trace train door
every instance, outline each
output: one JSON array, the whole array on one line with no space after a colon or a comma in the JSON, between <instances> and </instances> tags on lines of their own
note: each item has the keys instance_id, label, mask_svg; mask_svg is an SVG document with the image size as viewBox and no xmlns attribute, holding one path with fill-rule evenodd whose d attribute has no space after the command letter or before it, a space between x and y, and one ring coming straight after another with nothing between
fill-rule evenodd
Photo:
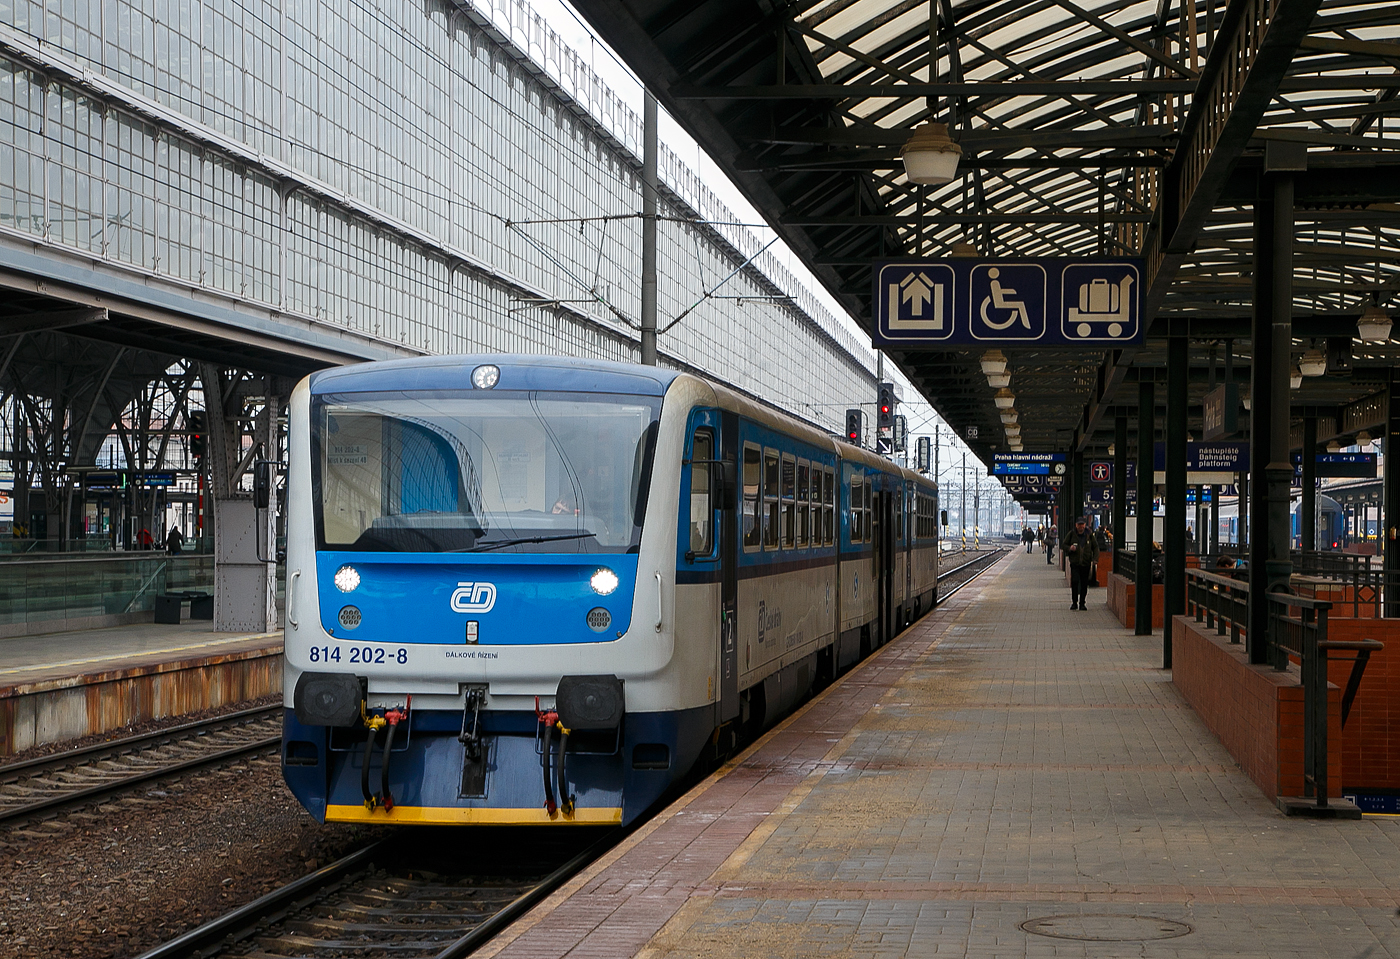
<instances>
[{"instance_id":1,"label":"train door","mask_svg":"<svg viewBox=\"0 0 1400 959\"><path fill-rule=\"evenodd\" d=\"M895 547L894 506L892 492L884 489L875 489L873 495L871 514L872 554L874 571L877 621L875 646L883 645L894 636L894 551Z\"/></svg>"},{"instance_id":2,"label":"train door","mask_svg":"<svg viewBox=\"0 0 1400 959\"><path fill-rule=\"evenodd\" d=\"M885 531L877 556L879 571L883 629L883 642L890 642L898 632L895 572L895 559L898 542L897 529L897 511L896 497L900 495L897 489L887 489L880 499L880 518Z\"/></svg>"},{"instance_id":3,"label":"train door","mask_svg":"<svg viewBox=\"0 0 1400 959\"><path fill-rule=\"evenodd\" d=\"M720 474L723 479L721 502L722 513L720 545L721 573L720 616L721 655L720 674L720 722L731 722L740 716L737 656L737 572L739 544L743 519L739 507L742 499L739 495L741 451L737 413L721 412L721 448L718 455L722 462Z\"/></svg>"}]
</instances>

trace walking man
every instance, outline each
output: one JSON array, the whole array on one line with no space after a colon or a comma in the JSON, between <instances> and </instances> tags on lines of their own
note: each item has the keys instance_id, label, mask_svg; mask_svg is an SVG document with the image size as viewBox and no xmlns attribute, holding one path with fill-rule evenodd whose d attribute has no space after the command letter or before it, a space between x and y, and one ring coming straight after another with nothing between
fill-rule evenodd
<instances>
[{"instance_id":1,"label":"walking man","mask_svg":"<svg viewBox=\"0 0 1400 959\"><path fill-rule=\"evenodd\" d=\"M1031 554L1035 538L1034 534L1028 526L1024 526L1021 538L1025 546L1027 554Z\"/></svg>"},{"instance_id":2,"label":"walking man","mask_svg":"<svg viewBox=\"0 0 1400 959\"><path fill-rule=\"evenodd\" d=\"M1098 548L1093 533L1088 527L1087 517L1080 517L1076 521L1073 529L1066 534L1061 546L1070 568L1072 597L1071 609L1084 610L1088 584L1090 575L1096 571Z\"/></svg>"}]
</instances>

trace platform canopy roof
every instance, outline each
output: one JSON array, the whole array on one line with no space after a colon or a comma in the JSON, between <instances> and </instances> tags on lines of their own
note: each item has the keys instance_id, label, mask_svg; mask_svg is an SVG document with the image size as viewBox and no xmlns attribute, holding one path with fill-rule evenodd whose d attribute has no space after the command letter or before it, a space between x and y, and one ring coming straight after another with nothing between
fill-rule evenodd
<instances>
[{"instance_id":1,"label":"platform canopy roof","mask_svg":"<svg viewBox=\"0 0 1400 959\"><path fill-rule=\"evenodd\" d=\"M859 321L872 328L872 263L889 257L949 257L963 243L985 257L1133 255L1145 256L1148 343L1132 350L1009 352L1010 368L1025 449L1099 451L1109 443L1114 407L1137 403L1132 381L1165 367L1167 334L1190 335L1194 414L1207 387L1212 349L1222 376L1227 343L1239 375L1249 367L1254 206L1267 153L1306 150L1306 171L1296 175L1294 357L1332 337L1334 367L1294 393L1295 406L1314 405L1342 428L1346 406L1376 391L1400 355L1395 345L1356 344L1349 366L1342 349L1364 307L1377 303L1400 315L1400 3L1345 0L1159 0L1092 4L1071 0L579 0L576 5ZM1008 445L976 350L891 350L896 362L941 413L985 460ZM953 182L920 187L905 178L899 152L915 126L929 119L945 123L965 152Z\"/></svg>"}]
</instances>

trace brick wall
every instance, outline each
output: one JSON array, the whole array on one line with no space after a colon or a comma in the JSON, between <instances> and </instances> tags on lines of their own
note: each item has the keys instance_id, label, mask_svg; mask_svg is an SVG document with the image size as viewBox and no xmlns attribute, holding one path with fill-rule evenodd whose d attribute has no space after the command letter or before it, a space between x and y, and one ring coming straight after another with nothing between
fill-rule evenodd
<instances>
[{"instance_id":1,"label":"brick wall","mask_svg":"<svg viewBox=\"0 0 1400 959\"><path fill-rule=\"evenodd\" d=\"M1371 655L1339 746L1342 785L1349 788L1377 788L1400 789L1400 620L1339 617L1329 615L1328 636L1336 640L1373 639L1383 642L1386 648ZM1351 662L1333 660L1329 665L1329 680L1340 688L1344 688L1351 671ZM1351 657L1352 653L1339 651L1331 655Z\"/></svg>"},{"instance_id":2,"label":"brick wall","mask_svg":"<svg viewBox=\"0 0 1400 959\"><path fill-rule=\"evenodd\" d=\"M1133 581L1119 574L1110 573L1108 577L1108 591L1107 602L1110 609L1125 628L1135 628L1135 585ZM1154 584L1152 588L1153 599L1152 608L1152 626L1157 629L1163 625L1163 584Z\"/></svg>"},{"instance_id":3,"label":"brick wall","mask_svg":"<svg viewBox=\"0 0 1400 959\"><path fill-rule=\"evenodd\" d=\"M1173 683L1245 772L1271 800L1281 796L1303 796L1303 702L1299 671L1295 665L1283 672L1247 663L1243 644L1232 644L1190 617L1180 616L1173 620ZM1340 688L1333 683L1329 689L1329 796L1340 797L1343 785L1343 739L1339 726ZM1347 786L1361 785L1348 780Z\"/></svg>"}]
</instances>

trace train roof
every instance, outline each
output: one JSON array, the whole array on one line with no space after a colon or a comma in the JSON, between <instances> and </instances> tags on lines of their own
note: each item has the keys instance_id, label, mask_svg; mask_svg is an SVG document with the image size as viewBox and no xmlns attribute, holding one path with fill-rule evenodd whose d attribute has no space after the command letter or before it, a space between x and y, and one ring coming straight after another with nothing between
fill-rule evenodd
<instances>
[{"instance_id":1,"label":"train roof","mask_svg":"<svg viewBox=\"0 0 1400 959\"><path fill-rule=\"evenodd\" d=\"M509 390L534 390L619 393L662 396L679 373L665 368L600 360L539 355L500 354L473 354L436 356L366 363L324 370L310 376L310 387L313 394L348 392L382 392L472 389L471 370L486 363L501 368L498 388Z\"/></svg>"}]
</instances>

